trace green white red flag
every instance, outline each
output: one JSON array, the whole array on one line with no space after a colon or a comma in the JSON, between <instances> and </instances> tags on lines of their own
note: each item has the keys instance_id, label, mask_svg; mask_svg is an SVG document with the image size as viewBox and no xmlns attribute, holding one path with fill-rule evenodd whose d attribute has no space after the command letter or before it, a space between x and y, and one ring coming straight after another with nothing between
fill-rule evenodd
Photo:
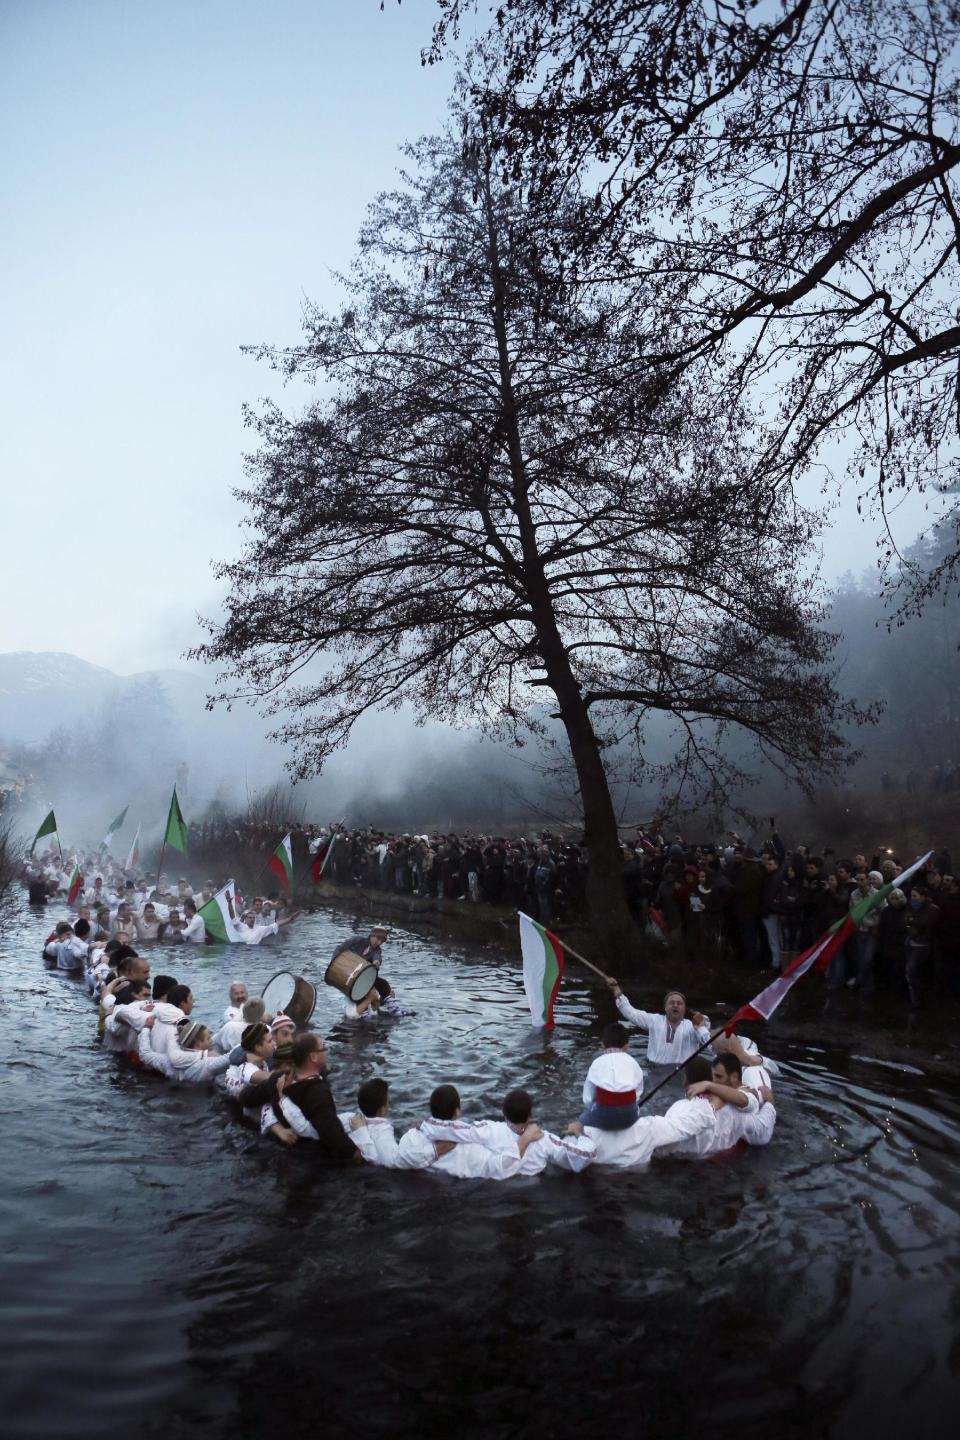
<instances>
[{"instance_id":1,"label":"green white red flag","mask_svg":"<svg viewBox=\"0 0 960 1440\"><path fill-rule=\"evenodd\" d=\"M311 876L314 884L320 883L332 853L337 836L337 832L333 832L322 851L317 852L313 859L311 866Z\"/></svg>"},{"instance_id":2,"label":"green white red flag","mask_svg":"<svg viewBox=\"0 0 960 1440\"><path fill-rule=\"evenodd\" d=\"M279 844L267 863L267 868L276 875L284 889L288 892L292 889L293 873L293 864L291 835L288 833Z\"/></svg>"},{"instance_id":3,"label":"green white red flag","mask_svg":"<svg viewBox=\"0 0 960 1440\"><path fill-rule=\"evenodd\" d=\"M725 1032L729 1035L740 1021L755 1020L769 1020L782 1001L800 978L810 970L825 971L833 958L860 925L863 919L870 911L883 904L893 889L900 888L925 866L933 853L929 851L892 882L872 892L852 908L848 914L837 922L806 951L800 955L768 986L732 1016L725 1027Z\"/></svg>"},{"instance_id":4,"label":"green white red flag","mask_svg":"<svg viewBox=\"0 0 960 1440\"><path fill-rule=\"evenodd\" d=\"M73 905L76 901L81 891L83 883L83 878L79 871L79 867L75 864L71 877L68 891L67 900L67 905Z\"/></svg>"},{"instance_id":5,"label":"green white red flag","mask_svg":"<svg viewBox=\"0 0 960 1440\"><path fill-rule=\"evenodd\" d=\"M519 916L524 986L531 1012L531 1022L534 1027L554 1028L554 1003L563 973L563 952L558 938L522 911Z\"/></svg>"},{"instance_id":6,"label":"green white red flag","mask_svg":"<svg viewBox=\"0 0 960 1440\"><path fill-rule=\"evenodd\" d=\"M124 869L129 872L139 869L140 863L140 843L141 827L138 822L137 829L125 862Z\"/></svg>"},{"instance_id":7,"label":"green white red flag","mask_svg":"<svg viewBox=\"0 0 960 1440\"><path fill-rule=\"evenodd\" d=\"M237 926L237 907L235 882L231 879L208 901L199 908L198 913L204 922L208 942L239 943L240 937Z\"/></svg>"}]
</instances>

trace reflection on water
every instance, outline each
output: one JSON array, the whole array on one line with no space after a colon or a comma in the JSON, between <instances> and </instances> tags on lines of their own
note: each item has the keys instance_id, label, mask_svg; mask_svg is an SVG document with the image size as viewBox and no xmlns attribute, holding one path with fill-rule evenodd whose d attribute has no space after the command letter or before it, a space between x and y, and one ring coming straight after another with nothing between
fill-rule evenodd
<instances>
[{"instance_id":1,"label":"reflection on water","mask_svg":"<svg viewBox=\"0 0 960 1440\"><path fill-rule=\"evenodd\" d=\"M0 1024L7 1162L1 1201L4 1414L20 1436L290 1434L309 1422L348 1436L590 1436L614 1431L672 1437L731 1424L738 1436L938 1435L959 1372L958 1103L915 1072L766 1036L782 1065L778 1130L770 1147L699 1164L657 1161L647 1172L558 1174L498 1184L362 1169L338 1174L313 1168L307 1146L283 1153L238 1124L222 1100L123 1070L94 1043L95 1011L78 985L45 969L38 952L49 921L32 917L0 940ZM334 1092L345 1109L363 1078L385 1075L398 1128L421 1117L433 1084L454 1080L469 1114L493 1114L505 1090L522 1083L537 1096L539 1118L559 1128L578 1111L580 1086L610 1002L570 969L551 1036L530 1032L513 948L464 951L395 931L383 969L415 1017L355 1028L339 1021L339 997L319 983L334 942L352 931L352 917L305 916L287 937L252 950L155 951L154 966L192 984L197 1018L216 1020L235 977L258 989L280 967L305 973L321 987L315 1024L330 1035ZM664 1109L678 1093L667 1087L652 1104Z\"/></svg>"}]
</instances>

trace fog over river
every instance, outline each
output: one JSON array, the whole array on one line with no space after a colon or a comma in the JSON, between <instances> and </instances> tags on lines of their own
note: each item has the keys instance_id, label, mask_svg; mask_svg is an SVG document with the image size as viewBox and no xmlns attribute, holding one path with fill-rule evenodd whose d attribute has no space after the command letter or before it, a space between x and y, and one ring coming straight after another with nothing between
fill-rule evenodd
<instances>
[{"instance_id":1,"label":"fog over river","mask_svg":"<svg viewBox=\"0 0 960 1440\"><path fill-rule=\"evenodd\" d=\"M5 1077L6 1166L1 1192L4 1433L20 1437L211 1436L587 1437L711 1433L768 1437L941 1436L949 1427L960 1371L960 1103L922 1073L869 1058L869 1038L857 1040L853 1055L754 1032L782 1065L774 1142L706 1163L659 1161L643 1172L553 1174L499 1184L359 1166L348 1172L318 1169L306 1143L287 1154L245 1128L218 1094L185 1091L123 1068L95 1044L96 1012L81 986L46 968L39 952L54 915L25 917L0 936L0 1051ZM424 1115L430 1088L444 1079L459 1085L467 1116L494 1115L505 1090L522 1083L535 1094L540 1121L558 1129L578 1113L581 1082L613 1006L570 963L551 1036L530 1031L513 934L500 947L461 948L394 930L383 967L415 1017L351 1029L339 1022L340 996L321 985L314 1025L329 1034L337 1108L349 1108L359 1082L376 1073L388 1078L398 1131ZM355 926L348 913L304 915L286 936L257 948L155 949L152 970L177 975L195 990L195 1018L219 1018L234 977L257 989L282 967L319 981L332 947ZM651 1102L660 1111L680 1093L675 1082ZM700 997L732 1004L746 996Z\"/></svg>"}]
</instances>

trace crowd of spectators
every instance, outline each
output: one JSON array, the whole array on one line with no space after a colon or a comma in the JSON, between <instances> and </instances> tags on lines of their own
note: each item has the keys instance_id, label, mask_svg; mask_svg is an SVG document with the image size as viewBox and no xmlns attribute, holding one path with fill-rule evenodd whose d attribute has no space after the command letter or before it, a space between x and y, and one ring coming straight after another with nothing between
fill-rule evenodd
<instances>
[{"instance_id":1,"label":"crowd of spectators","mask_svg":"<svg viewBox=\"0 0 960 1440\"><path fill-rule=\"evenodd\" d=\"M653 943L671 944L694 962L707 953L726 952L750 970L781 969L868 894L894 880L914 857L898 857L886 848L843 855L799 845L788 851L772 823L768 836L750 843L731 831L721 843L698 843L651 829L639 831L623 841L623 883L630 910ZM548 832L522 837L430 833L394 835L372 827L339 828L323 873L339 885L524 910L547 925L586 918L587 850L570 838ZM832 963L826 980L830 989L857 988L867 996L878 990L893 991L915 1008L931 993L957 995L960 990L960 886L948 851L940 850L911 882L871 912ZM229 843L261 852L276 844L277 826L225 821L217 825L193 827L197 845ZM330 832L304 824L291 826L295 859L319 869Z\"/></svg>"}]
</instances>

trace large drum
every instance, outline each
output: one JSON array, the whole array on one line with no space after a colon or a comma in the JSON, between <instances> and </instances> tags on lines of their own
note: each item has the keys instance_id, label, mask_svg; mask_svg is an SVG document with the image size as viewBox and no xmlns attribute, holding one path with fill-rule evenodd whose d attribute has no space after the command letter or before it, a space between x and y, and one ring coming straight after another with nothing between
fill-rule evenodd
<instances>
[{"instance_id":1,"label":"large drum","mask_svg":"<svg viewBox=\"0 0 960 1440\"><path fill-rule=\"evenodd\" d=\"M299 1026L306 1026L312 1016L316 1002L316 987L302 976L294 976L291 972L281 971L272 977L263 990L262 997L266 1012L273 1015L284 1013Z\"/></svg>"},{"instance_id":2,"label":"large drum","mask_svg":"<svg viewBox=\"0 0 960 1440\"><path fill-rule=\"evenodd\" d=\"M325 982L339 990L355 1003L363 999L372 989L378 973L376 966L350 950L345 950L335 957L328 966L324 978Z\"/></svg>"}]
</instances>

